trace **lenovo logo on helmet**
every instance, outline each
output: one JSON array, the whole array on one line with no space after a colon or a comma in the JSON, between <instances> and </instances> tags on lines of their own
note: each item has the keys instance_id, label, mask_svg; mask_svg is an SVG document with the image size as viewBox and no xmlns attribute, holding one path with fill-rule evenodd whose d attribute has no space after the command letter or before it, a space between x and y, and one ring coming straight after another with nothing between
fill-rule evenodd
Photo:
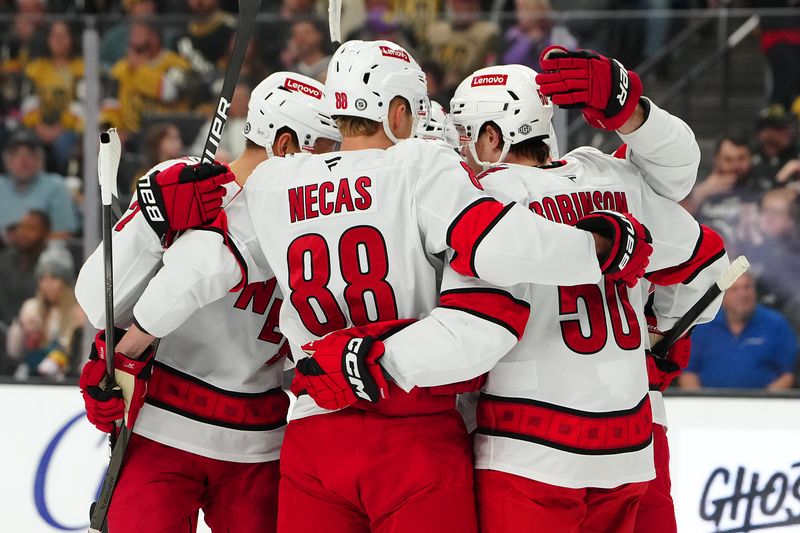
<instances>
[{"instance_id":1,"label":"lenovo logo on helmet","mask_svg":"<svg viewBox=\"0 0 800 533\"><path fill-rule=\"evenodd\" d=\"M472 77L471 85L472 87L485 86L499 86L506 85L508 76L507 74L489 74Z\"/></svg>"},{"instance_id":2,"label":"lenovo logo on helmet","mask_svg":"<svg viewBox=\"0 0 800 533\"><path fill-rule=\"evenodd\" d=\"M318 89L312 86L307 84L291 78L287 78L285 81L284 86L288 89L292 91L299 92L320 100L322 99L322 92Z\"/></svg>"},{"instance_id":3,"label":"lenovo logo on helmet","mask_svg":"<svg viewBox=\"0 0 800 533\"><path fill-rule=\"evenodd\" d=\"M410 63L410 58L408 54L404 50L394 49L387 46L378 46L383 56L396 58Z\"/></svg>"}]
</instances>

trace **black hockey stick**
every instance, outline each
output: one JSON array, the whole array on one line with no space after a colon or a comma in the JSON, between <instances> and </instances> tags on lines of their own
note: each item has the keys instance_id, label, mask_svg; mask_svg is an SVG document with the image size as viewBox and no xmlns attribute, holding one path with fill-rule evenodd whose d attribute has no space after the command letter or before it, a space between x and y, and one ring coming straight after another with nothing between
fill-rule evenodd
<instances>
[{"instance_id":1,"label":"black hockey stick","mask_svg":"<svg viewBox=\"0 0 800 533\"><path fill-rule=\"evenodd\" d=\"M717 281L703 295L650 350L655 357L665 360L672 345L683 335L687 332L698 318L711 304L715 299L732 285L750 266L745 256L738 256L730 265Z\"/></svg>"},{"instance_id":2,"label":"black hockey stick","mask_svg":"<svg viewBox=\"0 0 800 533\"><path fill-rule=\"evenodd\" d=\"M212 123L206 140L201 163L213 163L227 119L227 112L231 102L239 75L246 53L248 45L255 27L256 17L262 0L239 0L239 15L236 38L233 51L231 55Z\"/></svg>"},{"instance_id":3,"label":"black hockey stick","mask_svg":"<svg viewBox=\"0 0 800 533\"><path fill-rule=\"evenodd\" d=\"M114 355L115 349L113 278L113 265L112 232L113 220L112 205L114 193L116 187L117 173L121 152L120 141L115 129L100 134L100 146L98 160L98 174L100 187L102 207L102 219L104 271L105 315L106 339L107 348L106 359L106 376L103 387L107 390L119 389L115 377ZM112 453L112 464L114 459L113 453L128 436L123 423L118 439L116 431L112 431L109 436L109 442ZM93 502L90 512L90 532L100 531L102 527L102 521L98 522L95 516L98 505ZM110 499L110 494L106 495L105 487L109 484L104 481L99 500L106 498Z\"/></svg>"},{"instance_id":4,"label":"black hockey stick","mask_svg":"<svg viewBox=\"0 0 800 533\"><path fill-rule=\"evenodd\" d=\"M239 0L239 14L236 38L215 112L202 156L202 163L213 163L227 119L227 112L230 105L249 42L254 31L257 15L262 0ZM131 431L129 427L123 423L117 442L113 447L111 459L96 503L92 505L89 533L100 533L104 529L111 501L121 470ZM109 356L106 364L110 366L108 373L113 383L114 372L113 361L109 362L113 356L113 286L107 270L106 301L106 336L111 332L111 340L107 341ZM109 225L107 237L105 235L105 201L104 203L104 251L108 245L109 254L106 258L107 268L110 260L111 231ZM111 293L111 300L107 298Z\"/></svg>"}]
</instances>

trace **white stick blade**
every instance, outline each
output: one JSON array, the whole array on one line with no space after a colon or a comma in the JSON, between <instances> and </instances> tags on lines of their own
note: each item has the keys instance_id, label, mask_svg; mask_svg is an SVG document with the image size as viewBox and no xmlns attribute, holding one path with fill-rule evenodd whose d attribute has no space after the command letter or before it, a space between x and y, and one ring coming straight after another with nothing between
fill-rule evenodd
<instances>
[{"instance_id":1,"label":"white stick blade","mask_svg":"<svg viewBox=\"0 0 800 533\"><path fill-rule=\"evenodd\" d=\"M117 195L117 175L119 163L121 155L121 145L119 137L115 128L111 128L106 132L100 133L100 144L98 158L98 175L101 192L102 205L111 205L111 197Z\"/></svg>"},{"instance_id":2,"label":"white stick blade","mask_svg":"<svg viewBox=\"0 0 800 533\"><path fill-rule=\"evenodd\" d=\"M342 43L341 28L341 11L342 5L341 0L329 0L329 27L331 39L331 42L336 43Z\"/></svg>"},{"instance_id":3,"label":"white stick blade","mask_svg":"<svg viewBox=\"0 0 800 533\"><path fill-rule=\"evenodd\" d=\"M722 275L717 283L721 290L725 291L743 274L748 270L750 266L749 262L745 256L739 256L732 262L728 268Z\"/></svg>"}]
</instances>

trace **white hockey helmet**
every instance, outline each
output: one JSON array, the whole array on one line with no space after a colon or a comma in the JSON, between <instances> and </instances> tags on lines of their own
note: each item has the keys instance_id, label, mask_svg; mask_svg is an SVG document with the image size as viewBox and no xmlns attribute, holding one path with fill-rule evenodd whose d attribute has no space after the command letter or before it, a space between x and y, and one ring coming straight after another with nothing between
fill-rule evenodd
<instances>
[{"instance_id":1,"label":"white hockey helmet","mask_svg":"<svg viewBox=\"0 0 800 533\"><path fill-rule=\"evenodd\" d=\"M460 147L459 140L459 136L451 117L437 101L430 100L430 114L428 122L420 121L416 130L415 137L430 140L441 140L456 150Z\"/></svg>"},{"instance_id":2,"label":"white hockey helmet","mask_svg":"<svg viewBox=\"0 0 800 533\"><path fill-rule=\"evenodd\" d=\"M277 72L267 77L254 88L249 101L247 118L244 129L244 136L265 149L270 157L273 157L272 148L278 130L285 126L291 128L296 134L301 150L314 153L318 138L330 139L339 142L341 138L333 120L326 112L324 85L313 79L297 73L285 72Z\"/></svg>"},{"instance_id":3,"label":"white hockey helmet","mask_svg":"<svg viewBox=\"0 0 800 533\"><path fill-rule=\"evenodd\" d=\"M397 96L405 98L411 107L413 122L412 133L416 131L418 122L428 120L429 106L425 74L415 60L405 49L389 41L367 41L353 40L344 43L334 54L329 63L325 87L329 113L334 117L341 116L359 117L382 123L386 134L393 143L399 142L388 125L388 113L391 100Z\"/></svg>"},{"instance_id":4,"label":"white hockey helmet","mask_svg":"<svg viewBox=\"0 0 800 533\"><path fill-rule=\"evenodd\" d=\"M467 145L474 160L485 169L503 162L511 146L530 139L541 139L547 141L551 134L551 123L554 110L551 101L540 92L535 80L536 72L528 67L521 65L505 65L479 69L460 83L451 102L451 115L458 131L462 146ZM504 142L500 159L495 162L483 162L478 158L475 145L482 126L489 121L496 123L500 130Z\"/></svg>"}]
</instances>

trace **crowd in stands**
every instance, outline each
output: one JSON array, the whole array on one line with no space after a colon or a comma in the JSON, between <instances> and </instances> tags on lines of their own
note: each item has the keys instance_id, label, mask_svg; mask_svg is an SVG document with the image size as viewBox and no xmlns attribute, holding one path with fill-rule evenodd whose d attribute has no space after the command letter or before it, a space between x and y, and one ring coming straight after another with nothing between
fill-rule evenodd
<instances>
[{"instance_id":1,"label":"crowd in stands","mask_svg":"<svg viewBox=\"0 0 800 533\"><path fill-rule=\"evenodd\" d=\"M77 372L81 363L80 334L84 321L70 288L84 253L79 244L84 215L82 174L86 68L82 48L87 11L99 28L100 127L116 127L125 143L118 181L123 201L130 197L137 177L156 163L182 155L200 153L233 46L236 29L236 1L230 0L0 0L0 319L0 375L41 375L57 381ZM390 39L411 50L426 70L430 97L446 106L457 84L473 70L496 63L521 63L538 70L539 53L551 44L600 50L634 68L655 54L683 27L686 20L645 12L639 20L606 18L599 21L559 15L582 10L663 10L728 6L795 8L798 15L762 16L757 37L769 77L762 115L752 117L753 131L723 133L714 147L712 171L698 178L697 186L684 204L699 220L723 234L731 258L744 253L753 265L750 275L728 293L717 321L695 329L696 355L680 386L792 387L797 357L796 337L800 334L800 292L794 278L800 270L800 145L797 138L800 113L800 0L345 0L341 26L345 39ZM324 0L264 0L255 36L249 45L218 154L220 161L231 161L243 151L243 129L250 89L275 70L295 71L323 81L332 52ZM675 57L661 62L646 80L671 78L678 74ZM732 372L732 358L750 359Z\"/></svg>"}]
</instances>

